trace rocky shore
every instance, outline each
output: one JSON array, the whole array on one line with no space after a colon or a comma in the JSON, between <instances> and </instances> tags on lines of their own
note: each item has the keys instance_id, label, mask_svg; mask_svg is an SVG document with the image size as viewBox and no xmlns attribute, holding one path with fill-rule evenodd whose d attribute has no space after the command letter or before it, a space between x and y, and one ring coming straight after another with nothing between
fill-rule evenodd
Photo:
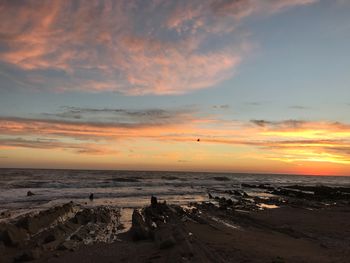
<instances>
[{"instance_id":1,"label":"rocky shore","mask_svg":"<svg viewBox=\"0 0 350 263\"><path fill-rule=\"evenodd\" d=\"M84 208L72 203L68 203L61 206L54 207L36 214L29 214L20 217L12 221L0 224L0 250L1 258L0 262L13 262L29 261L38 259L53 251L76 250L81 246L99 242L111 242L115 240L118 227L120 226L120 217L119 210L106 207L98 207L94 209Z\"/></svg>"},{"instance_id":2,"label":"rocky shore","mask_svg":"<svg viewBox=\"0 0 350 263\"><path fill-rule=\"evenodd\" d=\"M350 252L350 189L345 187L301 186L274 187L269 185L255 185L243 184L239 189L235 188L231 190L208 189L208 200L200 203L189 203L186 207L169 204L152 196L150 205L133 211L131 228L125 232L118 231L122 228L119 209L105 206L101 207L89 208L70 203L48 209L37 214L24 215L0 225L0 262L19 262L23 261L48 262L221 262L349 262ZM253 188L264 194L260 196L249 196Z\"/></svg>"}]
</instances>

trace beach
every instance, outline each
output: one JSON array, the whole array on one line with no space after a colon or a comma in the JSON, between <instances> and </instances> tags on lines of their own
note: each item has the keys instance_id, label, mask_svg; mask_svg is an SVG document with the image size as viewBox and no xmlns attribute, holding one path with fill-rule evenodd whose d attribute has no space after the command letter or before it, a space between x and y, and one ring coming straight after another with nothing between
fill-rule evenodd
<instances>
[{"instance_id":1,"label":"beach","mask_svg":"<svg viewBox=\"0 0 350 263\"><path fill-rule=\"evenodd\" d=\"M84 188L79 184L65 188L52 188L56 191L64 193L76 191L75 195L62 196L57 200L55 195L40 196L46 189L48 178L44 183L36 171L27 171L26 175L17 170L10 172L22 177L22 181L16 180L16 188L6 187L7 193L22 191L26 196L11 197L13 202L2 203L0 225L0 246L1 262L151 262L347 262L350 255L350 190L344 177L342 184L334 185L331 178L316 179L312 177L298 177L294 180L287 176L279 175L256 175L202 174L161 173L115 172L110 184L118 182L119 187L115 185L117 196L108 197L99 195L98 183L103 182L104 195L112 194L105 192L109 182L99 173L103 177L95 180L95 188L90 187L88 180L82 181ZM56 174L54 181L51 177L51 185L57 185L60 180L60 175L70 173L66 171L51 171ZM137 190L126 192L128 188L134 189L145 185L145 194L132 196ZM84 198L78 195L83 189L86 194ZM72 182L76 179L70 174ZM110 176L112 172L104 172ZM78 175L84 173L75 171ZM196 179L202 177L202 182Z\"/></svg>"},{"instance_id":2,"label":"beach","mask_svg":"<svg viewBox=\"0 0 350 263\"><path fill-rule=\"evenodd\" d=\"M207 213L203 217L208 221L199 223L195 221L188 221L175 227L182 229L184 237L180 237L171 248L162 248L154 241L143 241L133 242L126 236L119 242L108 244L98 244L71 252L66 252L56 258L48 260L48 262L184 262L322 262L347 262L350 255L349 244L349 231L344 232L345 228L349 229L348 217L350 210L341 208L333 208L322 211L313 211L295 208L284 209L253 213L249 216L240 217L238 221L230 222L240 228L235 228L207 218Z\"/></svg>"}]
</instances>

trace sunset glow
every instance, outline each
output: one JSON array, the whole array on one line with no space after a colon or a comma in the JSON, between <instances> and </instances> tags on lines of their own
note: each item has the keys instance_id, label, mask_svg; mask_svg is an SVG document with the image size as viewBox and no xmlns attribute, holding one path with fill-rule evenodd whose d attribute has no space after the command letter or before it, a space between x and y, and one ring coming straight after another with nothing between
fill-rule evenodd
<instances>
[{"instance_id":1,"label":"sunset glow","mask_svg":"<svg viewBox=\"0 0 350 263\"><path fill-rule=\"evenodd\" d=\"M216 171L329 175L350 175L350 63L348 57L350 42L350 18L347 14L350 6L346 1L301 0L265 1L218 1L214 0L172 1L110 1L106 0L82 1L6 1L0 3L0 167L160 170Z\"/></svg>"}]
</instances>

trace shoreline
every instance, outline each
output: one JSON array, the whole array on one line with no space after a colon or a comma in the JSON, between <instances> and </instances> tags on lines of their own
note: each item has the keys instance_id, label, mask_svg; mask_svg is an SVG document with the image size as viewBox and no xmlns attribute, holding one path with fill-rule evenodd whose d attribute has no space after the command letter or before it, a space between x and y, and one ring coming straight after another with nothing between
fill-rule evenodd
<instances>
[{"instance_id":1,"label":"shoreline","mask_svg":"<svg viewBox=\"0 0 350 263\"><path fill-rule=\"evenodd\" d=\"M253 197L243 190L235 189L209 192L207 201L189 203L182 206L166 203L166 199L159 201L153 196L151 204L139 209L130 210L128 215L121 216L121 209L106 206L88 207L72 203L72 202L42 211L37 214L22 215L7 222L0 223L0 254L4 255L0 262L19 262L23 261L46 262L150 262L346 262L350 255L350 223L347 219L350 215L350 188L339 188L320 186L302 186L298 185L276 188L269 185L245 185L245 189L260 189L267 196ZM123 224L129 217L130 227ZM135 260L135 254L142 258Z\"/></svg>"},{"instance_id":2,"label":"shoreline","mask_svg":"<svg viewBox=\"0 0 350 263\"><path fill-rule=\"evenodd\" d=\"M23 171L27 170L48 171L83 171L90 172L88 171L99 172L116 172L145 173L143 172L150 173L158 173L162 174L167 173L176 173L181 174L185 173L198 174L211 174L234 175L258 175L281 176L288 176L293 175L297 176L314 177L350 177L350 175L340 174L314 174L292 173L258 172L254 172L244 171L240 172L232 171L220 171L214 170L210 171L206 170L201 171L199 170L147 170L141 169L137 170L125 169L97 169L75 168L51 168L29 167L20 167L16 168L12 167L0 167L0 171L3 170L19 170Z\"/></svg>"}]
</instances>

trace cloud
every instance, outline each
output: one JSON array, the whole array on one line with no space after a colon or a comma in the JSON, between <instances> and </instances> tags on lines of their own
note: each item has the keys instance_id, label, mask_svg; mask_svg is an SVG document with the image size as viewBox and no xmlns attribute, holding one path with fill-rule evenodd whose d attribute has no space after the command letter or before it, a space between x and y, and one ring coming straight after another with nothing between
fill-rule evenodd
<instances>
[{"instance_id":1,"label":"cloud","mask_svg":"<svg viewBox=\"0 0 350 263\"><path fill-rule=\"evenodd\" d=\"M244 32L236 29L243 19L256 14L271 14L294 6L310 4L316 2L311 0L253 1L202 0L152 1L130 0L117 1L105 0L81 1L41 1L29 0L20 2L5 0L0 3L2 15L0 21L0 55L1 67L5 68L1 74L10 82L7 86L13 86L30 89L58 91L86 91L90 92L115 91L130 95L155 94L180 94L213 86L233 76L238 65L249 54L252 45ZM15 71L7 69L15 67Z\"/></svg>"},{"instance_id":2,"label":"cloud","mask_svg":"<svg viewBox=\"0 0 350 263\"><path fill-rule=\"evenodd\" d=\"M111 149L107 146L103 146L96 143L94 144L72 143L66 143L59 140L53 139L43 139L39 138L35 139L26 139L19 137L15 138L0 138L0 148L21 148L44 149L51 149L66 150L81 154L103 155L112 154L116 154L119 152Z\"/></svg>"},{"instance_id":3,"label":"cloud","mask_svg":"<svg viewBox=\"0 0 350 263\"><path fill-rule=\"evenodd\" d=\"M161 109L157 108L151 109L132 109L110 108L92 108L64 107L63 111L59 111L55 113L44 113L39 116L32 118L6 117L7 116L0 117L0 134L10 136L38 136L50 138L63 138L98 141L105 140L113 140L122 138L161 137L163 133L170 133L180 129L182 125L196 122L195 116L196 112L192 109Z\"/></svg>"},{"instance_id":4,"label":"cloud","mask_svg":"<svg viewBox=\"0 0 350 263\"><path fill-rule=\"evenodd\" d=\"M231 107L227 104L223 104L221 105L214 105L213 108L216 109L228 109Z\"/></svg>"},{"instance_id":5,"label":"cloud","mask_svg":"<svg viewBox=\"0 0 350 263\"><path fill-rule=\"evenodd\" d=\"M135 126L148 126L161 125L167 123L182 123L191 119L193 114L195 113L194 109L186 108L188 109L162 109L158 108L142 109L105 108L92 108L70 107L63 107L63 111L55 113L47 113L41 114L51 121L65 120L71 122L83 123L103 125L130 127ZM100 123L102 119L104 123Z\"/></svg>"},{"instance_id":6,"label":"cloud","mask_svg":"<svg viewBox=\"0 0 350 263\"><path fill-rule=\"evenodd\" d=\"M309 107L298 105L294 105L289 107L291 109L302 110L306 110L311 108Z\"/></svg>"},{"instance_id":7,"label":"cloud","mask_svg":"<svg viewBox=\"0 0 350 263\"><path fill-rule=\"evenodd\" d=\"M247 102L246 104L250 106L259 106L263 104L262 102Z\"/></svg>"},{"instance_id":8,"label":"cloud","mask_svg":"<svg viewBox=\"0 0 350 263\"><path fill-rule=\"evenodd\" d=\"M334 133L338 132L340 133L344 131L348 132L350 128L350 125L346 123L326 121L322 122L318 121L314 121L296 120L291 119L289 120L276 121L262 120L251 120L250 122L257 126L261 128L265 128L266 131L276 132L280 131L284 132L293 131L291 132L306 131L311 132L315 134L315 135L319 134L323 134L321 132L327 132L330 128Z\"/></svg>"},{"instance_id":9,"label":"cloud","mask_svg":"<svg viewBox=\"0 0 350 263\"><path fill-rule=\"evenodd\" d=\"M273 121L269 120L231 121L216 119L212 116L205 116L191 109L149 109L91 108L66 107L57 113L47 114L37 118L0 117L0 145L1 149L12 148L19 148L66 150L77 153L92 154L113 154L120 150L120 145L125 143L129 145L131 141L137 145L137 142L148 142L152 145L191 143L204 147L211 145L223 145L233 150L238 149L244 149L252 152L249 158L253 157L288 162L324 162L340 164L349 164L350 124L337 122L294 120L287 120ZM196 142L199 137L201 142ZM75 118L78 113L79 118Z\"/></svg>"},{"instance_id":10,"label":"cloud","mask_svg":"<svg viewBox=\"0 0 350 263\"><path fill-rule=\"evenodd\" d=\"M251 120L251 124L252 123L260 127L276 128L278 129L282 128L287 129L291 128L295 129L301 127L304 123L305 125L305 121L299 120L292 120L276 121L258 120Z\"/></svg>"}]
</instances>

